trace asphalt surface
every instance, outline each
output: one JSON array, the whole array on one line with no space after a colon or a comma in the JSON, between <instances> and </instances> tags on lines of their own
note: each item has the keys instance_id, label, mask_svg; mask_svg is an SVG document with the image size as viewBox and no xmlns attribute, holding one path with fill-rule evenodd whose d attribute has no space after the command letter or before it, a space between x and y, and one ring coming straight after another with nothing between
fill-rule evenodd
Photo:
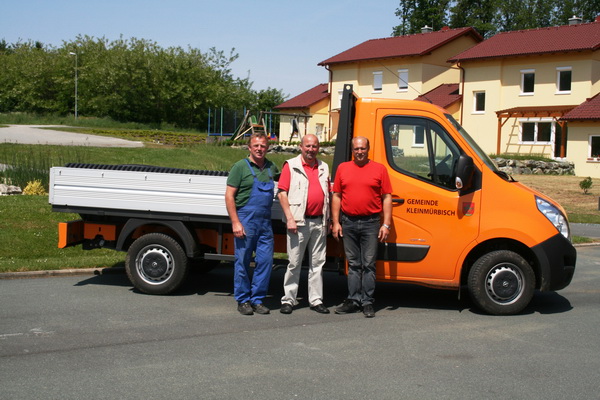
<instances>
[{"instance_id":1,"label":"asphalt surface","mask_svg":"<svg viewBox=\"0 0 600 400\"><path fill-rule=\"evenodd\" d=\"M460 300L457 293L399 284L377 284L377 317L368 320L361 315L322 315L308 309L306 302L306 272L302 276L300 293L303 302L290 316L278 313L284 270L275 270L266 304L274 309L271 315L240 316L231 293L233 269L221 266L205 275L194 275L184 289L172 296L147 296L134 291L124 274L0 280L0 399L137 399L160 398L183 399L438 399L597 399L600 379L600 344L597 333L600 322L600 246L580 247L578 265L572 285L557 293L536 293L530 306L520 316L494 317L477 312L464 292ZM334 273L325 274L325 304L331 307L342 300L346 292L345 278Z\"/></svg>"},{"instance_id":2,"label":"asphalt surface","mask_svg":"<svg viewBox=\"0 0 600 400\"><path fill-rule=\"evenodd\" d=\"M8 127L0 128L0 143L38 144L55 145L80 146L103 147L143 147L143 143L141 142L101 136L43 129L44 128L53 127L48 125L43 126L35 125L9 125Z\"/></svg>"}]
</instances>

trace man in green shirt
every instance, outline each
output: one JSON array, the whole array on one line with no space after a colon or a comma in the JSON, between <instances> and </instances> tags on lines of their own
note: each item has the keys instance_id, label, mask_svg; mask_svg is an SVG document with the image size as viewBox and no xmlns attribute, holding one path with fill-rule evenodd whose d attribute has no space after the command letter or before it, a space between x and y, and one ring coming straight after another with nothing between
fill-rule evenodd
<instances>
[{"instance_id":1,"label":"man in green shirt","mask_svg":"<svg viewBox=\"0 0 600 400\"><path fill-rule=\"evenodd\" d=\"M231 220L235 246L234 296L238 304L238 311L243 315L251 315L255 312L261 314L269 314L270 310L262 303L267 293L273 262L273 234L271 220L271 208L274 196L274 179L279 173L278 167L266 158L268 147L268 137L263 133L253 133L250 138L248 148L250 153L248 157L237 162L232 168L228 176L225 197L226 207ZM249 269L253 251L255 255L255 267L253 272Z\"/></svg>"}]
</instances>

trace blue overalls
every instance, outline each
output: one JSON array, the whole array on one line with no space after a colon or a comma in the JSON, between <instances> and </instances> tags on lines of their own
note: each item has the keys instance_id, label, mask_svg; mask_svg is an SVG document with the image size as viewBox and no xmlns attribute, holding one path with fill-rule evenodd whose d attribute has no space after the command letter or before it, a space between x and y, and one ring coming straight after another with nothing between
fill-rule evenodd
<instances>
[{"instance_id":1,"label":"blue overalls","mask_svg":"<svg viewBox=\"0 0 600 400\"><path fill-rule=\"evenodd\" d=\"M245 237L235 239L234 297L238 303L249 302L254 305L262 303L267 293L273 262L273 244L274 240L271 219L271 210L274 194L274 185L272 171L268 167L270 180L266 182L259 181L247 158L246 161L254 179L252 190L247 204L237 210L238 216L245 232ZM252 275L250 269L250 263L254 251L255 253L255 267Z\"/></svg>"}]
</instances>

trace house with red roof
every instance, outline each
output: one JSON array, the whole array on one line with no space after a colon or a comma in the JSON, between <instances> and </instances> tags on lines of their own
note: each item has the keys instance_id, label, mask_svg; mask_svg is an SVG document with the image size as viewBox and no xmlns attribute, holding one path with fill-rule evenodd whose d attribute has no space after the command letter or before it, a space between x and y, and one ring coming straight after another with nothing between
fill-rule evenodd
<instances>
[{"instance_id":1,"label":"house with red roof","mask_svg":"<svg viewBox=\"0 0 600 400\"><path fill-rule=\"evenodd\" d=\"M324 83L316 86L280 104L275 107L276 112L280 114L280 129L279 140L284 142L299 141L301 137L308 133L315 134L319 137L320 141L325 141L329 140L330 129L329 118L329 99L328 84Z\"/></svg>"},{"instance_id":2,"label":"house with red roof","mask_svg":"<svg viewBox=\"0 0 600 400\"><path fill-rule=\"evenodd\" d=\"M457 84L460 80L460 70L454 67L448 60L452 56L470 48L484 40L473 28L450 29L446 27L435 32L426 27L422 33L402 36L368 40L317 64L323 66L330 72L329 89L331 96L330 112L333 135L337 129L337 112L341 105L341 96L344 84L353 84L354 90L359 97L369 97L413 99L433 91L439 96L448 90L447 84Z\"/></svg>"},{"instance_id":3,"label":"house with red roof","mask_svg":"<svg viewBox=\"0 0 600 400\"><path fill-rule=\"evenodd\" d=\"M462 72L461 86L462 102L461 116L457 119L487 153L500 154L541 155L555 159L575 162L575 175L600 177L600 160L596 160L600 147L600 110L597 95L600 89L600 20L589 23L572 23L568 25L500 33L449 58Z\"/></svg>"}]
</instances>

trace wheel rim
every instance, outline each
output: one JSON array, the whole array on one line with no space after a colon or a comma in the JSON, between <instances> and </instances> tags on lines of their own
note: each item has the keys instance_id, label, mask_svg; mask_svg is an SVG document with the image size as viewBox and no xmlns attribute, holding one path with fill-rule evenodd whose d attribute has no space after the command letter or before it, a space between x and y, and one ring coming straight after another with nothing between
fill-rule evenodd
<instances>
[{"instance_id":1,"label":"wheel rim","mask_svg":"<svg viewBox=\"0 0 600 400\"><path fill-rule=\"evenodd\" d=\"M173 256L167 248L157 245L154 245L146 247L139 252L136 261L136 270L143 281L149 284L154 285L162 284L172 276L174 269L174 261Z\"/></svg>"},{"instance_id":2,"label":"wheel rim","mask_svg":"<svg viewBox=\"0 0 600 400\"><path fill-rule=\"evenodd\" d=\"M516 265L509 263L501 263L492 268L486 276L486 291L491 300L498 304L505 305L514 303L520 298L523 292L524 284L524 278L521 270Z\"/></svg>"}]
</instances>

